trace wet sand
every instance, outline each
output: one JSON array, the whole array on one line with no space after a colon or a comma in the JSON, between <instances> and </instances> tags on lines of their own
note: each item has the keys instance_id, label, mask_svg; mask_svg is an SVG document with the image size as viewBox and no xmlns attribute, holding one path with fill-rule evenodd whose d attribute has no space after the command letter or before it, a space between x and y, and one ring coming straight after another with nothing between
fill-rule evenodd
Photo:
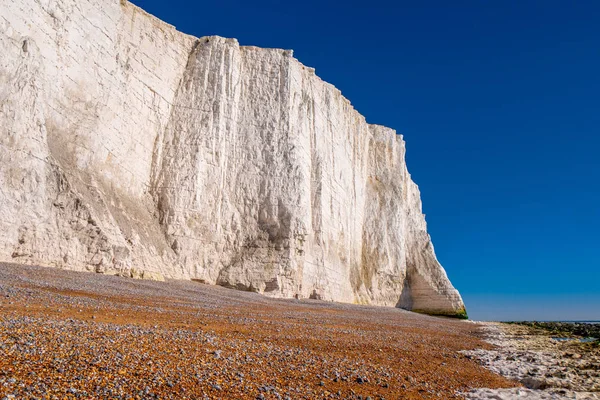
<instances>
[{"instance_id":1,"label":"wet sand","mask_svg":"<svg viewBox=\"0 0 600 400\"><path fill-rule=\"evenodd\" d=\"M494 347L478 338L478 325L462 321L425 316L392 308L350 305L310 300L284 300L186 281L155 282L46 268L0 264L0 398L111 398L128 399L165 398L308 399L331 398L358 399L395 399L462 398L457 393L479 387L498 388L514 387L519 385L493 373L460 351Z\"/></svg>"}]
</instances>

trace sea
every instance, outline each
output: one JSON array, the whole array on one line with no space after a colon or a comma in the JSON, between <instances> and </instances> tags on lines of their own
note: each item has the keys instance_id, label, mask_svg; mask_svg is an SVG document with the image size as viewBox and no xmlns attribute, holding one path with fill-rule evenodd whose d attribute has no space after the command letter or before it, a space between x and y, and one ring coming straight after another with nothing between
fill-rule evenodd
<instances>
[{"instance_id":1,"label":"sea","mask_svg":"<svg viewBox=\"0 0 600 400\"><path fill-rule=\"evenodd\" d=\"M545 322L559 322L572 323L576 323L593 324L600 324L600 321L542 321Z\"/></svg>"}]
</instances>

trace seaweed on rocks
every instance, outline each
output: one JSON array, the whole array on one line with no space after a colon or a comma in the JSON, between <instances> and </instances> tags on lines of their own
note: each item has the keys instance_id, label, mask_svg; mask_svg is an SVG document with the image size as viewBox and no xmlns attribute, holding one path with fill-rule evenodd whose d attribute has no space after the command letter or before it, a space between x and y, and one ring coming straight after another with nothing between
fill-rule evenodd
<instances>
[{"instance_id":1,"label":"seaweed on rocks","mask_svg":"<svg viewBox=\"0 0 600 400\"><path fill-rule=\"evenodd\" d=\"M527 321L507 322L511 324L523 325L542 330L548 331L559 336L567 336L572 335L587 338L593 338L600 339L600 323L589 322L549 322Z\"/></svg>"}]
</instances>

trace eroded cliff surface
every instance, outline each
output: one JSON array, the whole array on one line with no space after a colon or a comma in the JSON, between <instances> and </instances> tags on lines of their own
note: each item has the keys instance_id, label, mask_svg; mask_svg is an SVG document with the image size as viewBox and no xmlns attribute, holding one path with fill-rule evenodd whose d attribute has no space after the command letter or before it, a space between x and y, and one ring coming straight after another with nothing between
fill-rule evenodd
<instances>
[{"instance_id":1,"label":"eroded cliff surface","mask_svg":"<svg viewBox=\"0 0 600 400\"><path fill-rule=\"evenodd\" d=\"M293 57L291 51L240 46L236 40L217 37L194 38L183 34L128 2L92 0L0 0L0 259L153 279L169 278L192 279L277 296L294 296L395 306L436 314L463 315L463 302L436 259L423 216L419 192L406 169L404 140L391 129L368 124L339 91Z\"/></svg>"}]
</instances>

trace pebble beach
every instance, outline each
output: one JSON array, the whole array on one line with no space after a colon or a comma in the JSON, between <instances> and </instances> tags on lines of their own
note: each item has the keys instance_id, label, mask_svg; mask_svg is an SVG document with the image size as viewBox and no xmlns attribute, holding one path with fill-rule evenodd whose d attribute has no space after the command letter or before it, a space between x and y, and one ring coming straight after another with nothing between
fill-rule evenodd
<instances>
[{"instance_id":1,"label":"pebble beach","mask_svg":"<svg viewBox=\"0 0 600 400\"><path fill-rule=\"evenodd\" d=\"M431 317L393 308L362 306L310 300L279 299L186 281L154 282L106 275L0 263L0 398L13 399L150 399L154 398L175 399L456 399L476 388L504 389L522 386L487 369L465 351L492 350L495 346L482 340L479 325L457 320Z\"/></svg>"}]
</instances>

